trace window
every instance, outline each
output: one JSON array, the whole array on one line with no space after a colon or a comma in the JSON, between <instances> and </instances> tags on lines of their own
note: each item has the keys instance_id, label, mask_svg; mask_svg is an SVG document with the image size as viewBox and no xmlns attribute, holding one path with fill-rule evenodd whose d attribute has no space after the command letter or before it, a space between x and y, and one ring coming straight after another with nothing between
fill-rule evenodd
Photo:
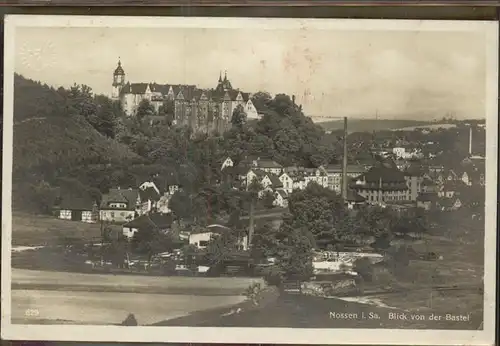
<instances>
[{"instance_id":1,"label":"window","mask_svg":"<svg viewBox=\"0 0 500 346\"><path fill-rule=\"evenodd\" d=\"M199 245L200 247L204 247L208 246L208 243L210 242L206 241L199 241Z\"/></svg>"}]
</instances>

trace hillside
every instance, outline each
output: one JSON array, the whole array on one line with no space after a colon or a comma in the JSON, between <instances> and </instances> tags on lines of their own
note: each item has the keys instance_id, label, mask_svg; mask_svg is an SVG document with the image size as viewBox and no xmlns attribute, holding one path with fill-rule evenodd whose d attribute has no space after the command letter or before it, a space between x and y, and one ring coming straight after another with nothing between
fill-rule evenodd
<instances>
[{"instance_id":1,"label":"hillside","mask_svg":"<svg viewBox=\"0 0 500 346\"><path fill-rule=\"evenodd\" d=\"M14 86L13 164L13 198L14 208L37 210L44 209L54 197L63 180L69 181L70 186L81 193L86 193L98 187L91 182L94 178L82 179L82 175L93 165L113 169L143 160L126 146L98 132L71 104L66 90L62 89L56 90L40 83L32 81L16 74ZM101 168L102 176L109 176L108 172Z\"/></svg>"},{"instance_id":2,"label":"hillside","mask_svg":"<svg viewBox=\"0 0 500 346\"><path fill-rule=\"evenodd\" d=\"M51 166L61 168L89 164L121 162L127 160L138 158L138 156L130 151L128 147L98 133L92 126L82 119L70 117L34 117L14 124L13 137L13 170L37 170L37 168Z\"/></svg>"},{"instance_id":3,"label":"hillside","mask_svg":"<svg viewBox=\"0 0 500 346\"><path fill-rule=\"evenodd\" d=\"M366 132L386 130L390 130L402 128L432 124L432 122L415 120L382 119L374 120L376 119L348 119L348 132ZM327 131L332 131L339 130L343 129L343 120L334 120L336 121L318 122L317 124Z\"/></svg>"}]
</instances>

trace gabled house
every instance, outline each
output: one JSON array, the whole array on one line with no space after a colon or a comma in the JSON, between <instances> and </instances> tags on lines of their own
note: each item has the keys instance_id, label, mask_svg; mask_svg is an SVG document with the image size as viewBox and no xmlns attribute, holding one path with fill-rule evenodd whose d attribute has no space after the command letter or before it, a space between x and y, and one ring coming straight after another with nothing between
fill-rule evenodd
<instances>
[{"instance_id":1,"label":"gabled house","mask_svg":"<svg viewBox=\"0 0 500 346\"><path fill-rule=\"evenodd\" d=\"M256 179L256 181L260 183L261 181L268 173L262 170L253 168L247 172L245 180L247 188L248 188L254 179Z\"/></svg>"},{"instance_id":2,"label":"gabled house","mask_svg":"<svg viewBox=\"0 0 500 346\"><path fill-rule=\"evenodd\" d=\"M307 185L303 175L299 174L292 176L293 184L293 190L303 190L305 189Z\"/></svg>"},{"instance_id":3,"label":"gabled house","mask_svg":"<svg viewBox=\"0 0 500 346\"><path fill-rule=\"evenodd\" d=\"M157 190L152 187L148 187L144 189L139 189L140 203L139 209L138 211L139 215L145 214L153 211L157 211L158 207L158 203L160 200L161 196Z\"/></svg>"},{"instance_id":4,"label":"gabled house","mask_svg":"<svg viewBox=\"0 0 500 346\"><path fill-rule=\"evenodd\" d=\"M274 194L275 198L274 202L273 200L273 205L277 207L283 208L287 208L288 206L288 193L284 189L280 188L276 190Z\"/></svg>"},{"instance_id":5,"label":"gabled house","mask_svg":"<svg viewBox=\"0 0 500 346\"><path fill-rule=\"evenodd\" d=\"M117 188L115 189L111 189L108 193L103 196L100 208L100 220L115 223L124 223L133 219L138 212L139 212L141 200L140 199L139 190L130 188L126 189Z\"/></svg>"},{"instance_id":6,"label":"gabled house","mask_svg":"<svg viewBox=\"0 0 500 346\"><path fill-rule=\"evenodd\" d=\"M234 161L229 157L227 157L223 162L221 167L221 171L228 167L233 167L234 165Z\"/></svg>"},{"instance_id":7,"label":"gabled house","mask_svg":"<svg viewBox=\"0 0 500 346\"><path fill-rule=\"evenodd\" d=\"M236 232L229 227L218 224L212 224L204 228L193 231L189 234L189 244L195 246L199 249L205 249L214 238L222 235L227 232ZM236 247L240 250L248 250L248 236L245 231L242 233L236 233Z\"/></svg>"},{"instance_id":8,"label":"gabled house","mask_svg":"<svg viewBox=\"0 0 500 346\"><path fill-rule=\"evenodd\" d=\"M64 196L61 200L58 218L65 220L78 221L88 223L97 223L99 214L97 203L90 198L86 197Z\"/></svg>"},{"instance_id":9,"label":"gabled house","mask_svg":"<svg viewBox=\"0 0 500 346\"><path fill-rule=\"evenodd\" d=\"M266 174L262 179L260 182L263 188L271 187L274 190L278 188L282 188L283 186L283 184L277 175L271 174Z\"/></svg>"},{"instance_id":10,"label":"gabled house","mask_svg":"<svg viewBox=\"0 0 500 346\"><path fill-rule=\"evenodd\" d=\"M291 176L288 173L284 172L279 176L279 179L281 182L283 186L283 189L288 193L292 193L293 191L293 180Z\"/></svg>"},{"instance_id":11,"label":"gabled house","mask_svg":"<svg viewBox=\"0 0 500 346\"><path fill-rule=\"evenodd\" d=\"M472 185L472 180L467 171L463 171L463 172L460 177L460 178L463 182L465 184L469 186Z\"/></svg>"},{"instance_id":12,"label":"gabled house","mask_svg":"<svg viewBox=\"0 0 500 346\"><path fill-rule=\"evenodd\" d=\"M160 194L160 190L159 189L155 183L154 181L145 181L139 186L139 190L141 190L143 191L150 188L154 189L158 194Z\"/></svg>"},{"instance_id":13,"label":"gabled house","mask_svg":"<svg viewBox=\"0 0 500 346\"><path fill-rule=\"evenodd\" d=\"M133 237L137 232L144 232L159 231L164 233L168 232L171 228L172 224L172 214L150 213L152 214L144 214L133 220L128 222L123 225L123 235L129 239Z\"/></svg>"},{"instance_id":14,"label":"gabled house","mask_svg":"<svg viewBox=\"0 0 500 346\"><path fill-rule=\"evenodd\" d=\"M454 181L459 179L459 177L455 171L451 169L447 172L446 176L446 180L449 181Z\"/></svg>"}]
</instances>

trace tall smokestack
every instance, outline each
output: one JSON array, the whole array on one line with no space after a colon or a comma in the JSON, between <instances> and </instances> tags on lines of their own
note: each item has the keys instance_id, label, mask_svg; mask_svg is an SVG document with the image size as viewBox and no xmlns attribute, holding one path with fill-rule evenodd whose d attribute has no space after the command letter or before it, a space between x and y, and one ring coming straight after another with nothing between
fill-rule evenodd
<instances>
[{"instance_id":1,"label":"tall smokestack","mask_svg":"<svg viewBox=\"0 0 500 346\"><path fill-rule=\"evenodd\" d=\"M472 155L472 127L470 127L469 140L469 155Z\"/></svg>"},{"instance_id":2,"label":"tall smokestack","mask_svg":"<svg viewBox=\"0 0 500 346\"><path fill-rule=\"evenodd\" d=\"M347 117L344 117L344 133L343 150L343 154L342 175L342 196L344 200L345 201L347 197Z\"/></svg>"}]
</instances>

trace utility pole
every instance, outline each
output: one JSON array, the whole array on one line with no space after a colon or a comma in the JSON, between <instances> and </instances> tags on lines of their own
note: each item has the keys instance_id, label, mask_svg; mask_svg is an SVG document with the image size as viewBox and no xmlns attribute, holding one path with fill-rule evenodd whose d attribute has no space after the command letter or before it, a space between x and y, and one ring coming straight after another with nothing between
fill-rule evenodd
<instances>
[{"instance_id":1,"label":"utility pole","mask_svg":"<svg viewBox=\"0 0 500 346\"><path fill-rule=\"evenodd\" d=\"M343 155L342 176L342 196L344 200L345 201L347 197L347 148L347 117L344 117L344 128L343 149Z\"/></svg>"}]
</instances>

